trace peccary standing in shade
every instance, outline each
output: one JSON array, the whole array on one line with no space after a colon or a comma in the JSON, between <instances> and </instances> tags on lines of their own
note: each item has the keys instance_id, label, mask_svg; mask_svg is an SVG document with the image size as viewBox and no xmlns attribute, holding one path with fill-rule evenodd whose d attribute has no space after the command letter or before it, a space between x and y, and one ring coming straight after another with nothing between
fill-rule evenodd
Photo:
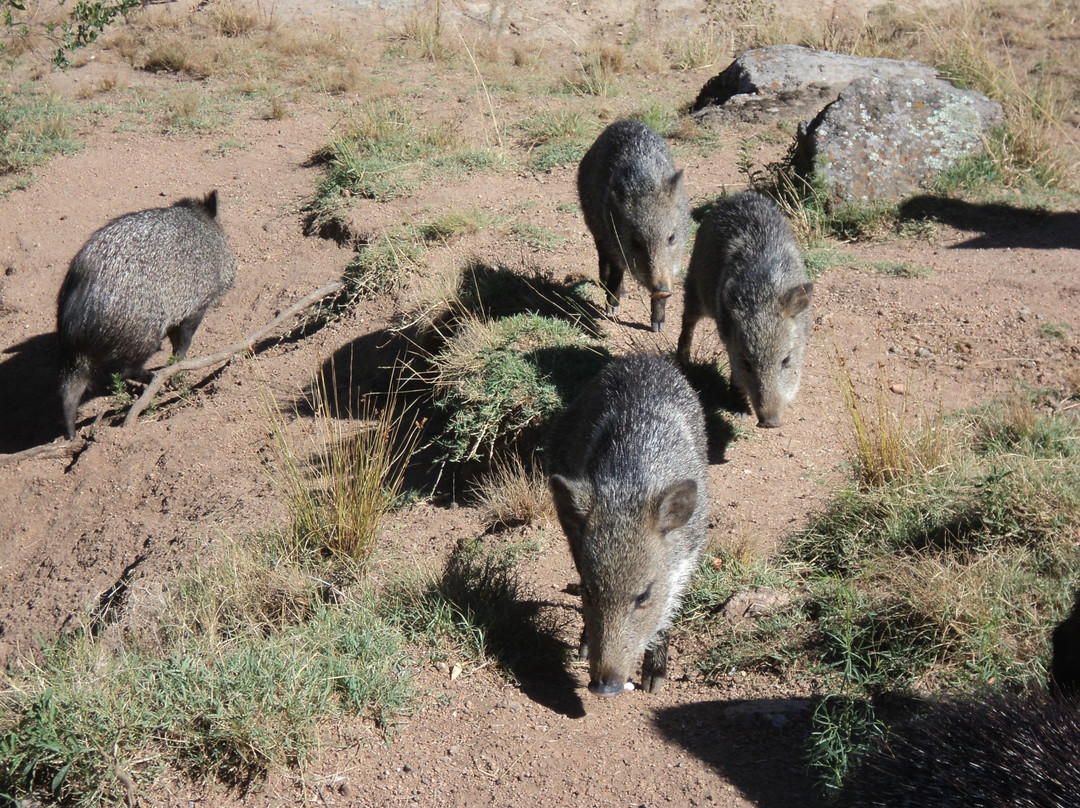
<instances>
[{"instance_id":1,"label":"peccary standing in shade","mask_svg":"<svg viewBox=\"0 0 1080 808\"><path fill-rule=\"evenodd\" d=\"M1045 693L1023 695L995 695L949 700L933 705L926 714L891 728L883 745L868 754L842 790L838 805L844 808L1078 808L1080 804L1080 708L1075 701L1054 698Z\"/></svg>"},{"instance_id":2,"label":"peccary standing in shade","mask_svg":"<svg viewBox=\"0 0 1080 808\"><path fill-rule=\"evenodd\" d=\"M707 447L703 412L697 395L674 365L655 355L635 355L613 360L554 422L547 440L549 482L560 522L566 534L580 578L584 629L580 654L589 660L589 690L602 696L622 693L643 654L641 685L647 692L658 692L666 675L669 626L702 550L708 508L706 490Z\"/></svg>"},{"instance_id":3,"label":"peccary standing in shade","mask_svg":"<svg viewBox=\"0 0 1080 808\"><path fill-rule=\"evenodd\" d=\"M623 279L627 271L651 293L652 330L661 331L665 321L666 300L671 294L674 277L681 271L686 239L688 212L682 171L676 171L666 142L646 125L633 120L621 120L607 126L582 159L577 177L579 197L586 224L593 235L598 253L600 280L607 294L607 314L614 315L624 294Z\"/></svg>"},{"instance_id":4,"label":"peccary standing in shade","mask_svg":"<svg viewBox=\"0 0 1080 808\"><path fill-rule=\"evenodd\" d=\"M800 384L804 350L811 324L810 303L814 284L809 283L792 228L772 200L756 192L744 192L719 200L699 227L686 277L683 323L676 351L681 364L689 363L693 331L700 318L707 316L715 320L728 354L732 384L757 414L759 427L780 427L785 408L794 399Z\"/></svg>"},{"instance_id":5,"label":"peccary standing in shade","mask_svg":"<svg viewBox=\"0 0 1080 808\"><path fill-rule=\"evenodd\" d=\"M202 199L183 199L172 206L130 213L113 220L94 233L73 258L58 295L57 324L61 356L60 387L66 436L75 436L77 408L87 387L99 374L119 372L125 377L146 381L145 361L158 350L167 335L176 356L182 360L206 311L229 289L235 276L236 260L217 217L218 198L215 190Z\"/></svg>"}]
</instances>

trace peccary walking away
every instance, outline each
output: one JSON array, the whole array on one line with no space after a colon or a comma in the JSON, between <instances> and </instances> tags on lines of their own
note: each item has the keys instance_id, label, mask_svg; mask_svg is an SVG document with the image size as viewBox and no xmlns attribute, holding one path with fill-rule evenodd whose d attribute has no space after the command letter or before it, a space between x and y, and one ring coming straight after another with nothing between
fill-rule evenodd
<instances>
[{"instance_id":1,"label":"peccary walking away","mask_svg":"<svg viewBox=\"0 0 1080 808\"><path fill-rule=\"evenodd\" d=\"M206 311L232 286L237 263L217 217L218 193L212 190L203 200L186 198L167 208L157 208L130 213L113 220L94 233L73 258L58 295L57 326L61 356L60 389L65 430L69 439L75 436L77 408L87 388L99 374L119 372L125 377L145 381L149 375L142 366L168 336L177 359L183 358Z\"/></svg>"},{"instance_id":2,"label":"peccary walking away","mask_svg":"<svg viewBox=\"0 0 1080 808\"><path fill-rule=\"evenodd\" d=\"M704 315L715 320L729 358L731 385L741 393L757 415L759 427L780 427L786 406L794 399L800 384L804 350L811 325L810 303L814 285L809 283L793 231L775 203L757 192L744 192L719 200L698 230L686 278L683 322L676 355L683 365L689 364L693 330Z\"/></svg>"},{"instance_id":3,"label":"peccary walking away","mask_svg":"<svg viewBox=\"0 0 1080 808\"><path fill-rule=\"evenodd\" d=\"M685 249L688 211L682 171L676 171L667 143L645 124L632 120L621 120L608 125L580 162L577 181L580 202L586 224L594 238L599 258L599 276L607 296L607 314L614 315L624 294L623 279L627 271L650 292L652 330L661 331L665 321L666 300L671 294L674 277L680 273Z\"/></svg>"},{"instance_id":4,"label":"peccary walking away","mask_svg":"<svg viewBox=\"0 0 1080 808\"><path fill-rule=\"evenodd\" d=\"M708 509L706 489L707 447L703 412L696 393L675 366L659 356L640 354L613 360L556 420L547 439L549 483L560 522L565 531L580 578L584 627L581 655L589 660L590 692L612 696L626 689L638 662L644 656L640 683L647 692L658 692L666 676L669 627L702 550Z\"/></svg>"}]
</instances>

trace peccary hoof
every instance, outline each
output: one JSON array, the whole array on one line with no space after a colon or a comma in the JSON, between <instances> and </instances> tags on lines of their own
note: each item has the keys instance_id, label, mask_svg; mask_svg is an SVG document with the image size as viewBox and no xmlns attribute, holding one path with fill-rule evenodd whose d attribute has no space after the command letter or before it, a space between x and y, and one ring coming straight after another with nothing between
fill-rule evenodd
<instances>
[{"instance_id":1,"label":"peccary hoof","mask_svg":"<svg viewBox=\"0 0 1080 808\"><path fill-rule=\"evenodd\" d=\"M646 692L652 694L658 693L663 687L665 680L664 675L650 675L643 672L642 679L641 689Z\"/></svg>"},{"instance_id":2,"label":"peccary hoof","mask_svg":"<svg viewBox=\"0 0 1080 808\"><path fill-rule=\"evenodd\" d=\"M652 332L660 332L663 328L664 320L652 320Z\"/></svg>"}]
</instances>

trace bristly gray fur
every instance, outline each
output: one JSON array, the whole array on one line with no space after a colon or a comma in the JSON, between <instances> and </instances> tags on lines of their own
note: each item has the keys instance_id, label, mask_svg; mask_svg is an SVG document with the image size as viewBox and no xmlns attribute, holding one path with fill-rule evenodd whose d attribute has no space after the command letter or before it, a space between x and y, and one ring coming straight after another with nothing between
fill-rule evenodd
<instances>
[{"instance_id":1,"label":"bristly gray fur","mask_svg":"<svg viewBox=\"0 0 1080 808\"><path fill-rule=\"evenodd\" d=\"M804 351L811 324L810 300L813 292L791 227L773 201L755 192L745 192L719 200L699 228L686 277L683 323L678 345L679 362L688 364L694 327L703 316L715 320L728 354L732 384L754 409L761 426L780 426L785 408L794 398L800 385Z\"/></svg>"},{"instance_id":2,"label":"bristly gray fur","mask_svg":"<svg viewBox=\"0 0 1080 808\"><path fill-rule=\"evenodd\" d=\"M608 314L614 314L623 295L623 278L627 271L651 294L653 330L661 330L665 320L666 299L672 291L674 278L681 273L689 217L682 172L676 170L666 141L647 126L635 120L621 120L608 125L580 162L577 180L579 198L585 221L594 239L598 253L600 280L607 294Z\"/></svg>"},{"instance_id":3,"label":"bristly gray fur","mask_svg":"<svg viewBox=\"0 0 1080 808\"><path fill-rule=\"evenodd\" d=\"M73 258L58 295L57 326L61 356L60 386L66 434L74 436L77 405L96 374L119 371L127 377L146 377L142 365L169 336L176 357L183 358L206 311L232 286L237 262L217 218L217 191L212 191L203 199L184 199L169 207L145 210L118 217L95 232Z\"/></svg>"},{"instance_id":4,"label":"bristly gray fur","mask_svg":"<svg viewBox=\"0 0 1080 808\"><path fill-rule=\"evenodd\" d=\"M1080 707L1075 700L1053 698L1044 692L1019 696L1002 694L949 700L932 705L924 715L891 728L883 745L869 753L847 782L837 804L843 808L1080 808Z\"/></svg>"},{"instance_id":5,"label":"bristly gray fur","mask_svg":"<svg viewBox=\"0 0 1080 808\"><path fill-rule=\"evenodd\" d=\"M554 500L582 582L586 646L590 664L590 689L608 696L621 691L644 653L642 686L652 693L660 688L666 675L667 631L702 550L708 510L706 487L707 447L703 412L697 395L674 365L655 355L641 354L615 359L561 415L552 426L547 441L548 472Z\"/></svg>"}]
</instances>

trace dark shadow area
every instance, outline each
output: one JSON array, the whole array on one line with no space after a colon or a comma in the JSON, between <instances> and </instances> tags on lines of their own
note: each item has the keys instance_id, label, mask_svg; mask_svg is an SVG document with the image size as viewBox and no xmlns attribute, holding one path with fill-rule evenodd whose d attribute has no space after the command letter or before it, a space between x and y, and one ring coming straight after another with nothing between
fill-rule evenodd
<instances>
[{"instance_id":1,"label":"dark shadow area","mask_svg":"<svg viewBox=\"0 0 1080 808\"><path fill-rule=\"evenodd\" d=\"M314 415L313 402L324 399L324 412L332 417L345 419L359 416L368 397L375 396L376 400L366 404L377 408L388 392L399 390L407 395L410 390L418 390L420 383L401 364L409 359L415 348L413 338L406 332L381 329L361 336L337 349L330 357L323 361L312 382L305 387L303 395L294 402L296 413L309 417Z\"/></svg>"},{"instance_id":2,"label":"dark shadow area","mask_svg":"<svg viewBox=\"0 0 1080 808\"><path fill-rule=\"evenodd\" d=\"M557 346L539 349L525 354L524 358L536 367L538 371L549 379L555 387L562 401L566 404L573 400L588 382L601 372L611 358L609 351L601 346L594 349L574 346Z\"/></svg>"},{"instance_id":3,"label":"dark shadow area","mask_svg":"<svg viewBox=\"0 0 1080 808\"><path fill-rule=\"evenodd\" d=\"M1012 247L1038 249L1069 249L1080 250L1080 212L1051 212L999 203L978 203L931 195L920 195L907 200L898 207L902 219L935 221L962 230L981 233L956 247L962 249L1001 248Z\"/></svg>"},{"instance_id":4,"label":"dark shadow area","mask_svg":"<svg viewBox=\"0 0 1080 808\"><path fill-rule=\"evenodd\" d=\"M462 311L450 313L456 319L467 313L485 320L496 320L525 313L572 322L592 337L600 337L598 324L603 315L599 307L588 300L585 290L593 285L592 281L570 276L565 282L557 282L539 273L524 275L511 268L474 261L463 270L458 292Z\"/></svg>"},{"instance_id":5,"label":"dark shadow area","mask_svg":"<svg viewBox=\"0 0 1080 808\"><path fill-rule=\"evenodd\" d=\"M724 193L717 196L701 204L694 206L691 210L690 214L693 221L700 224L709 216L716 207L718 202L725 198L728 194Z\"/></svg>"},{"instance_id":6,"label":"dark shadow area","mask_svg":"<svg viewBox=\"0 0 1080 808\"><path fill-rule=\"evenodd\" d=\"M746 404L742 396L731 387L729 379L721 372L716 362L707 361L703 362L693 362L688 366L680 366L682 371L699 396L705 413L706 427L709 443L709 463L714 464L726 462L726 449L736 438L736 431L730 417L745 414Z\"/></svg>"},{"instance_id":7,"label":"dark shadow area","mask_svg":"<svg viewBox=\"0 0 1080 808\"><path fill-rule=\"evenodd\" d=\"M584 706L577 690L577 683L564 664L570 648L558 638L560 626L553 613L552 604L523 597L524 588L511 562L479 550L475 543L462 542L449 560L431 595L443 598L463 617L463 622L479 628L484 652L518 681L523 694L542 706L571 718L585 716Z\"/></svg>"},{"instance_id":8,"label":"dark shadow area","mask_svg":"<svg viewBox=\"0 0 1080 808\"><path fill-rule=\"evenodd\" d=\"M681 705L657 710L653 721L659 731L713 768L759 808L791 808L795 806L825 805L825 801L820 798L806 769L805 744L810 732L810 710L804 701L763 699L742 702L712 701Z\"/></svg>"},{"instance_id":9,"label":"dark shadow area","mask_svg":"<svg viewBox=\"0 0 1080 808\"><path fill-rule=\"evenodd\" d=\"M54 332L35 336L4 350L0 362L0 453L15 453L46 443L63 436L62 410L59 392L59 355L58 338Z\"/></svg>"}]
</instances>

